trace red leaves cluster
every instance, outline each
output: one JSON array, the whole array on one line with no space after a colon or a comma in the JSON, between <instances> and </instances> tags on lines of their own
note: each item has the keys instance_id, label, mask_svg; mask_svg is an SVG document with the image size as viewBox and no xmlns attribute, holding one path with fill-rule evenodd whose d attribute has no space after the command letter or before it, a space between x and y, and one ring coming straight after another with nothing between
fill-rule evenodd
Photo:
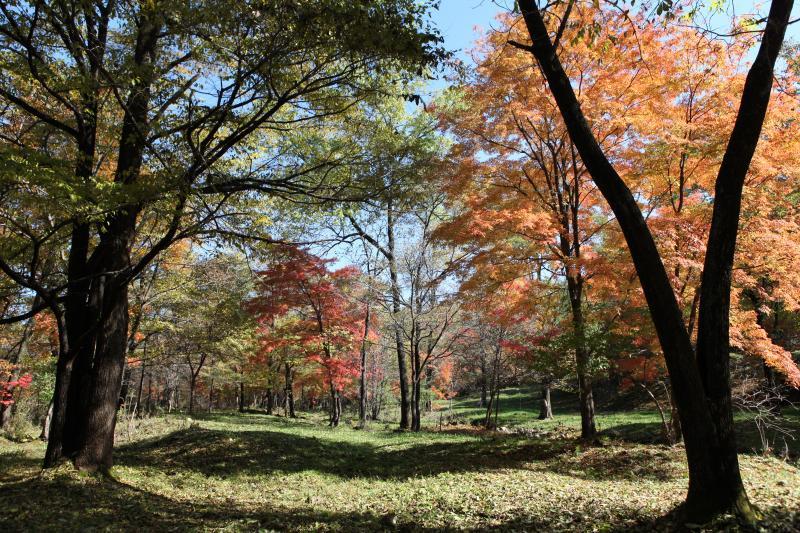
<instances>
[{"instance_id":1,"label":"red leaves cluster","mask_svg":"<svg viewBox=\"0 0 800 533\"><path fill-rule=\"evenodd\" d=\"M14 365L11 365L4 361L1 362L5 364L0 369L0 405L8 406L14 403L13 393L17 389L26 389L31 385L33 378L31 374L24 374L18 377L14 377L14 371L18 368Z\"/></svg>"},{"instance_id":2,"label":"red leaves cluster","mask_svg":"<svg viewBox=\"0 0 800 533\"><path fill-rule=\"evenodd\" d=\"M265 361L278 351L289 354L316 365L325 386L331 386L338 391L343 390L358 373L357 349L363 327L364 311L349 295L352 290L359 272L354 266L331 271L329 265L333 263L294 246L282 249L271 266L258 274L256 289L258 294L249 304L249 309L258 320L261 345L260 358Z\"/></svg>"}]
</instances>

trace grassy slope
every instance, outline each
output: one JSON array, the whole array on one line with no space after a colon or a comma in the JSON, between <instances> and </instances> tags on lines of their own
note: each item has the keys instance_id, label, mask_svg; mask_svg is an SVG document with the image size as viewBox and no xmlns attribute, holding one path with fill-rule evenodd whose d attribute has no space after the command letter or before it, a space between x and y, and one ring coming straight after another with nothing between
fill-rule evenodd
<instances>
[{"instance_id":1,"label":"grassy slope","mask_svg":"<svg viewBox=\"0 0 800 533\"><path fill-rule=\"evenodd\" d=\"M514 388L502 390L498 426L537 428L551 430L559 429L580 430L580 418L577 401L574 395L556 390L552 393L552 403L555 419L540 422L537 418L539 410L539 392L537 388ZM601 435L605 437L646 444L660 443L662 423L658 411L647 402L644 407L625 411L610 411L598 408L596 423ZM478 407L477 396L452 401L452 405L444 401L437 402L437 408L446 415L450 408L455 416L466 423L483 423L486 409ZM781 452L787 447L791 455L797 458L800 454L800 410L783 409L787 427L795 432L796 440L788 439L768 431L768 437L773 448ZM751 417L737 413L736 420L739 448L742 453L752 453L762 449L760 438ZM428 416L428 425L438 429L438 414ZM632 399L630 403L639 404L638 400Z\"/></svg>"},{"instance_id":2,"label":"grassy slope","mask_svg":"<svg viewBox=\"0 0 800 533\"><path fill-rule=\"evenodd\" d=\"M326 530L435 529L445 528L592 531L638 528L645 530L670 528L669 519L663 517L681 501L686 485L682 449L610 439L604 447L582 450L574 442L574 415L560 417L567 423L549 437L526 439L459 428L441 432L397 433L375 424L366 432L345 427L330 431L317 416L294 421L260 415L219 415L199 419L193 427L179 416L149 420L129 440L122 427L112 481L76 473L68 465L40 475L38 466L44 450L41 443L14 444L0 440L0 531L31 530L223 530L227 531L285 529ZM741 457L745 479L752 499L767 513L769 530L796 531L800 526L800 471L798 463L747 455ZM651 413L601 415L600 426L625 437L625 426L653 422ZM543 424L526 415L509 410L507 423L516 418L523 425ZM453 406L469 415L470 404ZM543 423L552 430L557 421Z\"/></svg>"}]
</instances>

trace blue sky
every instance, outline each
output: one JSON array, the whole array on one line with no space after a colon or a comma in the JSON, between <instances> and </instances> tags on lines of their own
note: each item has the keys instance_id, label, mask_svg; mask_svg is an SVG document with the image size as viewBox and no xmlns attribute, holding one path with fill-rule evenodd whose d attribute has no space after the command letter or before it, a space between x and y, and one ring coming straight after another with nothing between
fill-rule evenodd
<instances>
[{"instance_id":1,"label":"blue sky","mask_svg":"<svg viewBox=\"0 0 800 533\"><path fill-rule=\"evenodd\" d=\"M476 25L484 30L490 28L496 15L503 7L513 4L512 0L442 0L439 11L434 14L433 18L445 39L445 46L451 50L468 50L479 34L475 30Z\"/></svg>"},{"instance_id":2,"label":"blue sky","mask_svg":"<svg viewBox=\"0 0 800 533\"><path fill-rule=\"evenodd\" d=\"M441 7L432 17L445 39L445 47L454 51L459 51L459 55L464 59L469 59L465 51L470 49L474 41L480 35L475 30L476 25L484 30L491 28L496 14L513 6L513 0L441 0ZM769 6L769 1L735 0L727 4L727 10L740 15L746 13L755 13L765 14ZM729 16L717 15L714 19L715 30L725 31L730 20ZM800 40L800 23L795 23L789 29L787 33L790 39L796 41ZM793 19L800 15L800 3L794 9Z\"/></svg>"}]
</instances>

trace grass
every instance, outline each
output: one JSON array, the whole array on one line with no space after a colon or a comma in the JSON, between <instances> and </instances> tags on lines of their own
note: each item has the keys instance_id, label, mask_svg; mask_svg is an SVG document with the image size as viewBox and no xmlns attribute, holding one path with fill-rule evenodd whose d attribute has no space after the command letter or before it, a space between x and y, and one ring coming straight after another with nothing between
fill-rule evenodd
<instances>
[{"instance_id":1,"label":"grass","mask_svg":"<svg viewBox=\"0 0 800 533\"><path fill-rule=\"evenodd\" d=\"M41 442L13 443L0 440L0 531L128 531L397 530L486 529L568 531L667 530L673 526L669 514L685 495L687 483L682 449L632 440L626 427L657 424L650 412L601 413L599 419L605 433L605 446L585 449L577 445L574 413L557 414L557 421L539 422L525 406L525 391L519 391L524 409L501 412L502 424L516 423L551 431L536 439L481 431L468 425L414 433L398 433L375 422L366 430L327 428L318 414L294 421L260 414L214 414L188 421L184 415L145 420L134 432L121 426L111 479L81 474L67 465L42 473L39 467L44 448ZM767 530L793 531L800 528L800 466L795 458L787 461L750 454L741 456L744 477L751 499L765 512ZM452 406L469 418L472 408L468 402Z\"/></svg>"},{"instance_id":2,"label":"grass","mask_svg":"<svg viewBox=\"0 0 800 533\"><path fill-rule=\"evenodd\" d=\"M577 400L574 394L554 390L552 394L553 420L538 421L539 403L539 390L534 387L504 389L501 394L501 407L498 416L498 426L533 428L544 430L579 430L581 423ZM661 417L655 408L638 408L624 411L603 409L600 403L596 421L601 436L611 439L618 439L645 444L663 444ZM436 407L443 413L451 412L457 418L465 423L479 424L484 421L485 409L478 406L477 398L468 397L451 402L439 401ZM786 426L795 432L795 439L786 439L774 433L767 433L772 447L781 452L786 448L791 456L800 456L800 409L784 409L783 414ZM752 416L737 412L735 419L740 453L757 453L763 448ZM438 417L435 413L427 418L429 426L436 429Z\"/></svg>"}]
</instances>

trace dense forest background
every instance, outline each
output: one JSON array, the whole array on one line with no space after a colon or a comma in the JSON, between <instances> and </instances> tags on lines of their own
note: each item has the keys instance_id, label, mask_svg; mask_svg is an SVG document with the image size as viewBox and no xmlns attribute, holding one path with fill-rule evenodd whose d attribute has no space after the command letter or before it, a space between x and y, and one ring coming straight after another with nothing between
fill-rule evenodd
<instances>
[{"instance_id":1,"label":"dense forest background","mask_svg":"<svg viewBox=\"0 0 800 533\"><path fill-rule=\"evenodd\" d=\"M321 432L320 423L346 431L406 430L579 443L574 450L601 448L616 439L683 450L688 487L680 518L701 524L728 514L752 526L764 516L749 499L738 458L742 450L796 463L800 374L800 59L791 0L775 0L768 6L560 1L481 5L493 15L467 52L452 49L437 25L436 2L306 0L105 2L7 2L0 9L0 426L8 442L46 441L34 462L108 474L115 463L115 442L137 442L159 428L191 432L197 419L237 436L258 415L300 420L277 431Z\"/></svg>"}]
</instances>

